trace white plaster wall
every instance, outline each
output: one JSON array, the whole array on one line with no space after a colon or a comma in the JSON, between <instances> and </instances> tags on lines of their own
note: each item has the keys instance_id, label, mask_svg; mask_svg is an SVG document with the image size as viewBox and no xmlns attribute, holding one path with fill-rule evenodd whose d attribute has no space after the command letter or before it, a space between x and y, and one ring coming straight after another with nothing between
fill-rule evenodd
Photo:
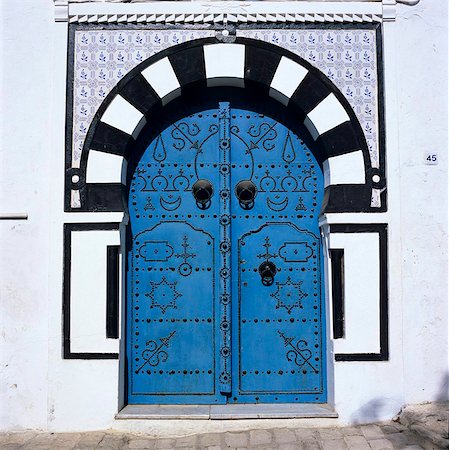
<instances>
[{"instance_id":1,"label":"white plaster wall","mask_svg":"<svg viewBox=\"0 0 449 450\"><path fill-rule=\"evenodd\" d=\"M52 177L51 184L53 199L50 204L52 221L50 231L51 235L60 237L52 241L50 251L49 288L49 353L48 370L47 429L53 431L78 430L95 430L109 428L117 411L118 399L118 360L62 360L62 322L61 313L62 291L63 244L62 240L63 224L69 222L75 223L84 222L121 222L123 213L101 213L97 214L87 213L69 214L63 212L64 159L66 82L65 75L67 40L67 23L53 23L54 66L52 117L53 152L51 162Z\"/></svg>"},{"instance_id":2,"label":"white plaster wall","mask_svg":"<svg viewBox=\"0 0 449 450\"><path fill-rule=\"evenodd\" d=\"M61 356L62 254L63 222L120 220L120 214L63 214L63 191L67 23L54 23L52 0L23 0L2 2L2 68L1 108L2 114L0 212L29 212L28 221L0 221L0 285L1 289L0 340L0 430L32 428L66 431L125 426L113 422L118 402L118 361L95 361L63 360ZM342 423L389 419L403 404L447 398L448 357L447 258L447 6L444 0L432 2L424 1L414 8L399 6L398 22L385 25L386 90L389 208L388 214L328 216L329 222L349 223L354 220L388 222L390 258L390 362L338 362L330 371L335 384L335 403ZM437 150L441 160L438 166L423 165L424 150ZM161 422L157 430L175 430L177 421Z\"/></svg>"},{"instance_id":3,"label":"white plaster wall","mask_svg":"<svg viewBox=\"0 0 449 450\"><path fill-rule=\"evenodd\" d=\"M447 111L448 105L448 20L447 15L448 3L443 0L433 2L423 1L414 9L400 8L397 26L397 35L407 39L397 39L398 62L397 66L398 126L398 147L400 162L402 263L404 362L404 398L407 403L413 403L448 398L448 355L447 351L448 335L447 285L448 281L447 235L448 125ZM440 162L435 166L423 164L425 151L438 151Z\"/></svg>"},{"instance_id":4,"label":"white plaster wall","mask_svg":"<svg viewBox=\"0 0 449 450\"><path fill-rule=\"evenodd\" d=\"M357 220L361 223L388 223L389 269L389 343L390 357L388 361L370 362L357 361L351 362L335 362L330 372L331 382L334 383L333 392L335 408L339 415L339 424L365 423L388 420L398 413L404 402L404 390L402 350L401 289L401 233L399 225L399 196L390 193L389 201L392 211L384 214L375 215L369 214L331 214L327 216L328 223L353 223ZM366 260L363 265L376 266L370 259L377 249L372 248L370 253L369 249L362 244L358 247L352 247L352 233L345 234L337 234L337 242L331 234L330 244L336 243L339 248L349 245L359 258L364 252ZM351 282L352 286L345 286L345 299L352 298L353 300L364 301L360 293L360 286ZM329 350L334 353L339 353L345 345L344 340L332 341ZM362 340L367 339L362 329L356 345ZM379 342L367 340L366 344L372 346ZM366 346L366 352L374 351L372 347ZM365 310L372 313L373 305ZM393 180L390 189L398 182ZM393 157L390 166L395 165ZM345 277L351 275L345 272ZM345 256L345 270L347 269Z\"/></svg>"},{"instance_id":5,"label":"white plaster wall","mask_svg":"<svg viewBox=\"0 0 449 450\"><path fill-rule=\"evenodd\" d=\"M447 208L448 204L447 185L448 174L447 97L447 1L429 2L423 1L414 8L398 5L397 22L384 24L384 37L387 167L389 212L384 216L389 225L389 323L390 361L377 363L363 362L339 362L334 365L335 388L335 402L341 422L352 423L390 419L404 404L443 400L448 398L448 319ZM438 151L439 165L424 165L425 151ZM342 221L342 217L327 219Z\"/></svg>"},{"instance_id":6,"label":"white plaster wall","mask_svg":"<svg viewBox=\"0 0 449 450\"><path fill-rule=\"evenodd\" d=\"M0 212L28 212L29 219L25 221L0 221L0 429L45 428L47 421L48 322L49 228L50 216L48 212L50 193L48 182L49 174L51 115L50 111L52 68L52 16L48 1L25 0L20 2L1 2L0 18L2 22L0 70L3 74L1 87Z\"/></svg>"},{"instance_id":7,"label":"white plaster wall","mask_svg":"<svg viewBox=\"0 0 449 450\"><path fill-rule=\"evenodd\" d=\"M0 212L28 212L28 221L0 221L0 285L1 289L0 338L0 430L28 429L75 430L101 429L110 427L118 405L118 360L86 361L62 359L62 313L63 223L85 221L121 221L122 214L63 214L63 182L64 166L67 24L54 22L52 0L26 0L19 2L2 2L2 40L1 71L3 75L0 109L2 113Z\"/></svg>"}]
</instances>

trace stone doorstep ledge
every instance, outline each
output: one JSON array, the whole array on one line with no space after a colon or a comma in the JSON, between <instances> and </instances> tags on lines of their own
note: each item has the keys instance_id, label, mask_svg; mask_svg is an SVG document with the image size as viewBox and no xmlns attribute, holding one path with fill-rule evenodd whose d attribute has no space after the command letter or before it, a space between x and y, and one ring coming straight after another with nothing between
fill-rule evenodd
<instances>
[{"instance_id":1,"label":"stone doorstep ledge","mask_svg":"<svg viewBox=\"0 0 449 450\"><path fill-rule=\"evenodd\" d=\"M297 418L338 418L338 415L332 407L328 404L244 404L240 405L127 405L114 417L119 420L126 419L200 419L206 420L247 419L273 419L277 418L282 419Z\"/></svg>"},{"instance_id":2,"label":"stone doorstep ledge","mask_svg":"<svg viewBox=\"0 0 449 450\"><path fill-rule=\"evenodd\" d=\"M445 449L449 449L449 402L433 403L415 405L408 405L404 407L395 420L408 428L422 438L422 439L435 445L439 448Z\"/></svg>"}]
</instances>

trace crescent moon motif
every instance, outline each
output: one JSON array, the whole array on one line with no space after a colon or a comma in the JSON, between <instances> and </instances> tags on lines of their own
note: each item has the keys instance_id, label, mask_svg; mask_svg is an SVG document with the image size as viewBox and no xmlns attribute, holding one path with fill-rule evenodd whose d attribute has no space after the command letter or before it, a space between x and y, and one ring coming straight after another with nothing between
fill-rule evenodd
<instances>
[{"instance_id":1,"label":"crescent moon motif","mask_svg":"<svg viewBox=\"0 0 449 450\"><path fill-rule=\"evenodd\" d=\"M177 209L178 209L181 204L181 196L178 196L175 200L171 201L164 199L161 195L160 200L161 207L168 211L173 211Z\"/></svg>"},{"instance_id":2,"label":"crescent moon motif","mask_svg":"<svg viewBox=\"0 0 449 450\"><path fill-rule=\"evenodd\" d=\"M276 202L272 200L269 198L267 198L266 202L268 207L272 210L275 211L281 211L285 209L287 207L288 203L288 197L285 197L282 201L278 202Z\"/></svg>"}]
</instances>

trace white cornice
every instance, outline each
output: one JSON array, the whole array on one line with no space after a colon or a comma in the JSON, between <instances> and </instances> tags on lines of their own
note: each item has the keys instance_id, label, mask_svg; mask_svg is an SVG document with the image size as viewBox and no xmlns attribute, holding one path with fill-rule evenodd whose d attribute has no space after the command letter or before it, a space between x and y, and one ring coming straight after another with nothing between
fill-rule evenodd
<instances>
[{"instance_id":1,"label":"white cornice","mask_svg":"<svg viewBox=\"0 0 449 450\"><path fill-rule=\"evenodd\" d=\"M323 1L310 2L306 1L196 1L161 1L130 3L116 2L71 2L67 0L55 0L55 20L73 23L140 23L163 24L195 24L258 23L351 22L371 22L394 21L396 16L396 0L331 2Z\"/></svg>"}]
</instances>

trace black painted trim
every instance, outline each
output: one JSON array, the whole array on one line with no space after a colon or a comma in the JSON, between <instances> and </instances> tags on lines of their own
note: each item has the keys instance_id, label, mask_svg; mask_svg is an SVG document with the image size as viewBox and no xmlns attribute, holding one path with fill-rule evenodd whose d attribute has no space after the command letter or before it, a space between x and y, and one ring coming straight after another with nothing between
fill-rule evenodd
<instances>
[{"instance_id":1,"label":"black painted trim","mask_svg":"<svg viewBox=\"0 0 449 450\"><path fill-rule=\"evenodd\" d=\"M159 97L152 87L147 81L142 74L138 74L129 81L130 82L124 84L120 91L120 95L122 96L142 113L145 114L150 109L161 102Z\"/></svg>"},{"instance_id":2,"label":"black painted trim","mask_svg":"<svg viewBox=\"0 0 449 450\"><path fill-rule=\"evenodd\" d=\"M305 116L311 111L329 95L332 91L321 80L309 72L297 88L290 100L292 102L298 105L298 106L303 112Z\"/></svg>"},{"instance_id":3,"label":"black painted trim","mask_svg":"<svg viewBox=\"0 0 449 450\"><path fill-rule=\"evenodd\" d=\"M68 31L67 62L66 95L66 110L65 133L65 174L64 211L76 211L76 209L72 209L71 204L72 176L74 171L72 167L72 143L73 125L74 119L73 115L74 77L74 51L75 47L74 43L75 39L75 33L78 27L70 26L69 24ZM75 173L80 177L80 172L78 169Z\"/></svg>"},{"instance_id":4,"label":"black painted trim","mask_svg":"<svg viewBox=\"0 0 449 450\"><path fill-rule=\"evenodd\" d=\"M64 226L64 255L63 278L63 302L62 306L63 322L62 345L62 353L63 359L83 359L87 360L96 359L118 359L118 353L75 353L71 351L70 326L70 321L71 293L70 289L71 285L71 232L76 231L101 230L119 230L120 223L66 223Z\"/></svg>"},{"instance_id":5,"label":"black painted trim","mask_svg":"<svg viewBox=\"0 0 449 450\"><path fill-rule=\"evenodd\" d=\"M330 249L332 284L332 307L333 329L333 339L339 339L344 337L344 262L344 249Z\"/></svg>"},{"instance_id":6,"label":"black painted trim","mask_svg":"<svg viewBox=\"0 0 449 450\"><path fill-rule=\"evenodd\" d=\"M133 138L128 134L103 122L99 121L96 127L89 145L89 150L91 149L122 156L124 155L128 145L133 143Z\"/></svg>"},{"instance_id":7,"label":"black painted trim","mask_svg":"<svg viewBox=\"0 0 449 450\"><path fill-rule=\"evenodd\" d=\"M81 193L81 200L82 208L77 209L81 212L85 211L102 212L100 211L109 212L123 212L125 203L123 198L124 192L124 186L120 183L90 183L86 184L85 188Z\"/></svg>"},{"instance_id":8,"label":"black painted trim","mask_svg":"<svg viewBox=\"0 0 449 450\"><path fill-rule=\"evenodd\" d=\"M352 29L356 30L361 29L375 29L381 24L377 22L325 22L295 23L283 22L273 23L269 22L265 23L260 22L250 23L239 23L238 26L229 24L215 23L212 28L207 24L195 24L177 23L176 25L161 23L162 24L150 23L133 23L127 22L125 25L127 29L142 30L165 30L169 29L184 30L212 29L217 31L225 29L229 31L231 27L248 30L253 29L257 30L262 29L325 29ZM75 27L79 30L104 30L105 28L119 30L124 30L124 25L116 23L101 24L97 23L70 23L69 27Z\"/></svg>"},{"instance_id":9,"label":"black painted trim","mask_svg":"<svg viewBox=\"0 0 449 450\"><path fill-rule=\"evenodd\" d=\"M360 137L355 131L356 127L352 121L347 121L324 133L317 138L317 143L323 146L326 151L326 157L328 158L342 155L363 149L363 142L361 142Z\"/></svg>"},{"instance_id":10,"label":"black painted trim","mask_svg":"<svg viewBox=\"0 0 449 450\"><path fill-rule=\"evenodd\" d=\"M379 262L380 274L379 293L380 329L379 333L380 353L362 353L340 354L335 354L335 361L385 361L389 360L389 342L388 289L388 224L335 224L330 226L330 233L379 233Z\"/></svg>"},{"instance_id":11,"label":"black painted trim","mask_svg":"<svg viewBox=\"0 0 449 450\"><path fill-rule=\"evenodd\" d=\"M117 245L113 246L107 246L107 265L106 308L106 338L119 339L119 276L120 278L119 269L119 254L120 246Z\"/></svg>"},{"instance_id":12,"label":"black painted trim","mask_svg":"<svg viewBox=\"0 0 449 450\"><path fill-rule=\"evenodd\" d=\"M331 185L326 187L324 193L323 206L326 208L321 212L328 213L357 212L365 211L366 204L370 204L371 200L371 187L363 184L344 184L340 185Z\"/></svg>"},{"instance_id":13,"label":"black painted trim","mask_svg":"<svg viewBox=\"0 0 449 450\"><path fill-rule=\"evenodd\" d=\"M191 87L197 87L206 88L206 76L205 65L204 50L202 46L196 47L189 48L182 52L177 52L169 56L169 59L175 72L182 89L187 86Z\"/></svg>"},{"instance_id":14,"label":"black painted trim","mask_svg":"<svg viewBox=\"0 0 449 450\"><path fill-rule=\"evenodd\" d=\"M386 170L386 141L385 118L385 95L384 72L383 45L382 24L378 24L375 28L376 34L377 67L378 109L378 125L379 147L379 168L376 174L380 176L381 180L379 184L379 187L384 188L381 194L381 202L382 208L380 208L383 212L388 210Z\"/></svg>"},{"instance_id":15,"label":"black painted trim","mask_svg":"<svg viewBox=\"0 0 449 450\"><path fill-rule=\"evenodd\" d=\"M270 85L275 73L281 59L281 55L266 49L245 45L245 65L244 72L245 86L251 83L254 83L264 90L265 95L268 94L269 88Z\"/></svg>"}]
</instances>

